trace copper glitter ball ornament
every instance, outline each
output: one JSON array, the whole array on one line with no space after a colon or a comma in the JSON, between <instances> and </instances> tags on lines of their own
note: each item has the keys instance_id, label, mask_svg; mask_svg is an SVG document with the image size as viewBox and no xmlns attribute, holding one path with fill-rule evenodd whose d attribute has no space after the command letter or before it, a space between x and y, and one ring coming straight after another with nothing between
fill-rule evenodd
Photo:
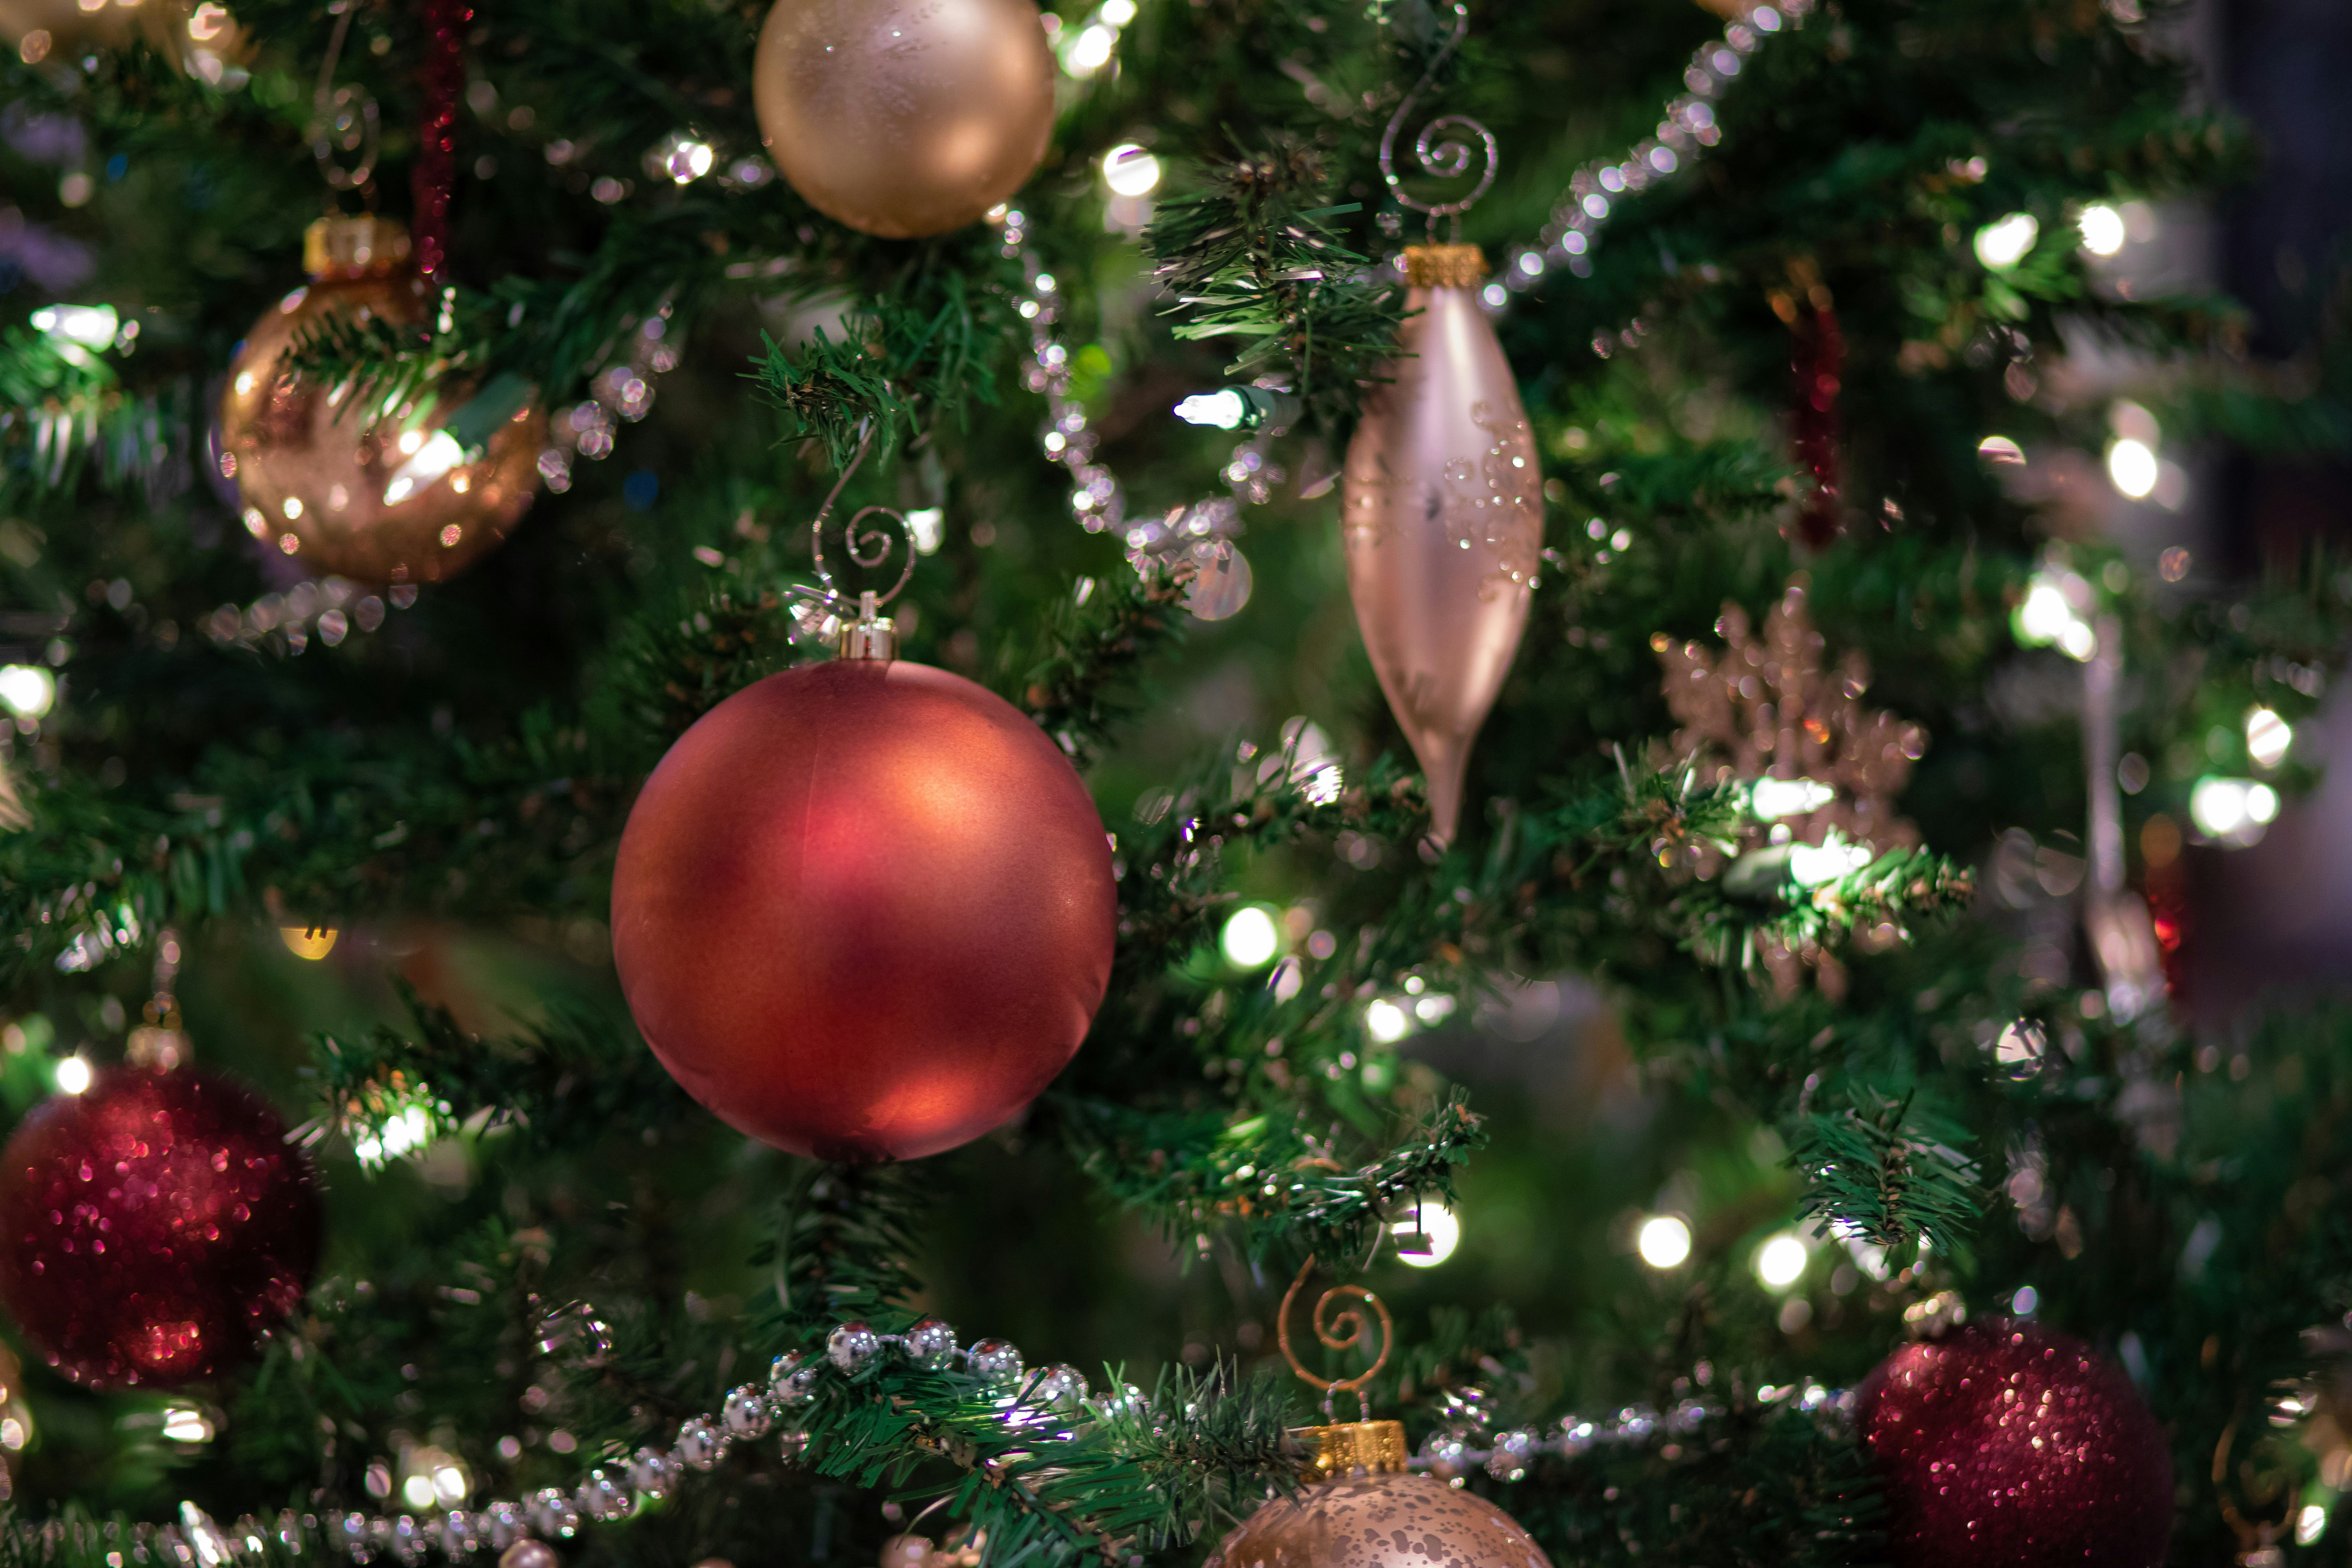
<instances>
[{"instance_id":1,"label":"copper glitter ball ornament","mask_svg":"<svg viewBox=\"0 0 2352 1568\"><path fill-rule=\"evenodd\" d=\"M1547 1555L1520 1527L1493 1503L1428 1475L1407 1472L1403 1430L1396 1422L1370 1422L1312 1429L1318 1445L1318 1468L1331 1476L1287 1498L1270 1500L1224 1538L1204 1568L1550 1568Z\"/></svg>"},{"instance_id":2,"label":"copper glitter ball ornament","mask_svg":"<svg viewBox=\"0 0 2352 1568\"><path fill-rule=\"evenodd\" d=\"M331 386L290 376L279 363L299 331L322 320L417 327L432 310L432 291L408 266L409 237L399 225L376 217L321 219L306 235L306 258L313 283L287 296L255 325L232 365L220 406L222 477L237 487L247 530L314 571L372 584L429 583L453 576L504 538L533 500L545 418L528 399L510 408L474 401L473 381L451 375L390 405L366 387Z\"/></svg>"},{"instance_id":3,"label":"copper glitter ball ornament","mask_svg":"<svg viewBox=\"0 0 2352 1568\"><path fill-rule=\"evenodd\" d=\"M1022 188L1046 152L1054 118L1055 68L1037 7L1031 0L778 0L763 26L753 66L753 94L764 146L784 177L812 205L845 225L882 237L907 238L943 233L976 220Z\"/></svg>"},{"instance_id":4,"label":"copper glitter ball ornament","mask_svg":"<svg viewBox=\"0 0 2352 1568\"><path fill-rule=\"evenodd\" d=\"M313 1173L273 1109L232 1080L188 1068L103 1068L81 1095L58 1095L33 1110L0 1152L0 1299L29 1341L68 1379L96 1387L172 1386L214 1375L254 1356L261 1335L301 1304L320 1253L320 1211Z\"/></svg>"},{"instance_id":5,"label":"copper glitter ball ornament","mask_svg":"<svg viewBox=\"0 0 2352 1568\"><path fill-rule=\"evenodd\" d=\"M2173 1507L2171 1467L2164 1435L2126 1376L2081 1342L2027 1321L1997 1319L1969 1324L1895 1351L1854 1393L1855 1428L1882 1481L1888 1508L1887 1560L1904 1568L2155 1568L2164 1560Z\"/></svg>"},{"instance_id":6,"label":"copper glitter ball ornament","mask_svg":"<svg viewBox=\"0 0 2352 1568\"><path fill-rule=\"evenodd\" d=\"M1075 1055L1108 988L1118 904L1106 832L1084 783L1053 742L1014 707L963 678L918 664L868 657L792 669L740 690L695 722L654 770L634 806L620 845L611 908L615 960L628 1004L648 1044L687 1091L730 1125L775 1147L823 1160L865 1162L920 1157L960 1145L1016 1115Z\"/></svg>"},{"instance_id":7,"label":"copper glitter ball ornament","mask_svg":"<svg viewBox=\"0 0 2352 1568\"><path fill-rule=\"evenodd\" d=\"M1469 752L1501 689L1525 629L1542 544L1541 479L1535 447L1511 370L1475 294L1485 266L1475 246L1420 246L1405 250L1409 290L1398 358L1369 397L1344 463L1342 523L1349 592L1367 651L1392 712L1424 771L1434 839L1449 843L1458 827Z\"/></svg>"}]
</instances>

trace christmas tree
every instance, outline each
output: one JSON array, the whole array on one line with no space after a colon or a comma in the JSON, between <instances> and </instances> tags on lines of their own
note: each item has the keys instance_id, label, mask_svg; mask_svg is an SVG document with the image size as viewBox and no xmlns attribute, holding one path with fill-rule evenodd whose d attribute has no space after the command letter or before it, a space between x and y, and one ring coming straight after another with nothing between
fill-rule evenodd
<instances>
[{"instance_id":1,"label":"christmas tree","mask_svg":"<svg viewBox=\"0 0 2352 1568\"><path fill-rule=\"evenodd\" d=\"M2352 449L2341 360L2250 358L2239 306L2130 270L2161 205L2225 188L2260 156L2236 121L2203 110L2144 0L0 0L0 1057L3 1564L770 1563L865 1568L1223 1563L2114 1564L2341 1560L2328 1510L2352 1474L2352 1228L2333 1202L2352 1149L2352 1015L2317 1004L2200 1021L2181 994L2189 846L2248 844L2314 776L2301 746L2352 616L2352 575L2318 552L2237 573L2177 529L2195 442Z\"/></svg>"}]
</instances>

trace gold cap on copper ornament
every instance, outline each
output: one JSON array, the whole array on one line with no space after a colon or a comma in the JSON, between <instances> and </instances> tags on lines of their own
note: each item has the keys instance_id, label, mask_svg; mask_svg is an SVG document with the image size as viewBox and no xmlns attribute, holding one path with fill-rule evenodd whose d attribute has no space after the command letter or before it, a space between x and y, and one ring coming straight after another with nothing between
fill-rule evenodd
<instances>
[{"instance_id":1,"label":"gold cap on copper ornament","mask_svg":"<svg viewBox=\"0 0 2352 1568\"><path fill-rule=\"evenodd\" d=\"M321 217L307 227L304 234L304 266L313 280L352 279L385 274L405 265L411 254L411 240L406 227L397 221L372 215L339 216Z\"/></svg>"},{"instance_id":2,"label":"gold cap on copper ornament","mask_svg":"<svg viewBox=\"0 0 2352 1568\"><path fill-rule=\"evenodd\" d=\"M844 659L892 660L897 658L897 638L894 621L887 617L876 618L869 617L841 622L837 644L838 657Z\"/></svg>"},{"instance_id":3,"label":"gold cap on copper ornament","mask_svg":"<svg viewBox=\"0 0 2352 1568\"><path fill-rule=\"evenodd\" d=\"M1481 249L1475 245L1412 245L1403 250L1406 280L1413 288L1471 288L1481 284L1487 273Z\"/></svg>"},{"instance_id":4,"label":"gold cap on copper ornament","mask_svg":"<svg viewBox=\"0 0 2352 1568\"><path fill-rule=\"evenodd\" d=\"M1391 1419L1333 1425L1307 1428L1305 1433L1315 1440L1314 1470L1322 1478L1343 1478L1360 1470L1374 1474L1403 1472L1407 1468L1408 1451L1403 1425Z\"/></svg>"}]
</instances>

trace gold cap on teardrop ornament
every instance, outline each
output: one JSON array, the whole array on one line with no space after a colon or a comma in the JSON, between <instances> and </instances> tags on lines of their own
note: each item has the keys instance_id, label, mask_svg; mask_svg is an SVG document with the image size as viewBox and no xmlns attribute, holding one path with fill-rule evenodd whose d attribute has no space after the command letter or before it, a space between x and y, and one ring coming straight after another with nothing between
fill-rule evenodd
<instances>
[{"instance_id":1,"label":"gold cap on teardrop ornament","mask_svg":"<svg viewBox=\"0 0 2352 1568\"><path fill-rule=\"evenodd\" d=\"M383 275L407 264L412 245L407 228L397 221L371 215L337 216L318 218L304 232L304 266L313 280L351 279Z\"/></svg>"},{"instance_id":2,"label":"gold cap on teardrop ornament","mask_svg":"<svg viewBox=\"0 0 2352 1568\"><path fill-rule=\"evenodd\" d=\"M1481 284L1487 274L1481 248L1474 245L1424 245L1408 247L1402 251L1408 285L1417 288L1471 288Z\"/></svg>"},{"instance_id":3,"label":"gold cap on teardrop ornament","mask_svg":"<svg viewBox=\"0 0 2352 1568\"><path fill-rule=\"evenodd\" d=\"M1344 1478L1360 1469L1373 1474L1404 1472L1409 1457L1403 1425L1394 1420L1377 1420L1318 1426L1306 1429L1316 1444L1314 1468L1318 1476Z\"/></svg>"}]
</instances>

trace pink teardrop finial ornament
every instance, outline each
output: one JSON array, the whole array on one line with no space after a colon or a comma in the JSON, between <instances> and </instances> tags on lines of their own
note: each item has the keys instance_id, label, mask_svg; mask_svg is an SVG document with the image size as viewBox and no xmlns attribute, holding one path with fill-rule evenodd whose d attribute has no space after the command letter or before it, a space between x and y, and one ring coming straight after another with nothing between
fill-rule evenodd
<instances>
[{"instance_id":1,"label":"pink teardrop finial ornament","mask_svg":"<svg viewBox=\"0 0 2352 1568\"><path fill-rule=\"evenodd\" d=\"M1475 292L1486 275L1482 254L1475 246L1431 245L1406 248L1407 313L1388 381L1370 395L1343 466L1343 533L1350 594L1361 634L1386 699L1424 771L1434 839L1448 844L1458 830L1469 752L1497 696L1525 630L1542 541L1541 480L1535 447L1512 372Z\"/></svg>"}]
</instances>

